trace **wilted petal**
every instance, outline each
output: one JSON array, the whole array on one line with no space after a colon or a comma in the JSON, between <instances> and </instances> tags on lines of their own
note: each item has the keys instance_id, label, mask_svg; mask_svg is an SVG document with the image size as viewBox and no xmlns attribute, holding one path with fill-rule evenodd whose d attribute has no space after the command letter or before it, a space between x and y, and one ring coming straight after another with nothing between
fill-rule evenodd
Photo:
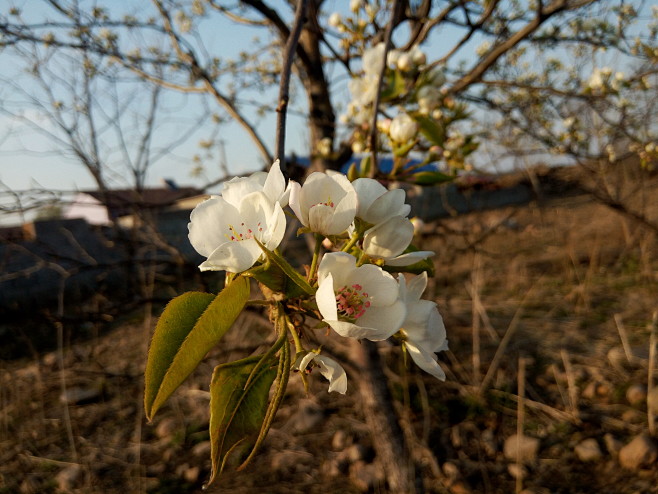
<instances>
[{"instance_id":1,"label":"wilted petal","mask_svg":"<svg viewBox=\"0 0 658 494\"><path fill-rule=\"evenodd\" d=\"M435 252L431 251L417 251L413 252L406 253L390 259L386 259L385 264L389 266L409 266L435 255Z\"/></svg>"},{"instance_id":2,"label":"wilted petal","mask_svg":"<svg viewBox=\"0 0 658 494\"><path fill-rule=\"evenodd\" d=\"M438 363L438 360L436 354L428 352L423 349L418 347L411 341L406 341L405 345L409 354L416 364L423 370L444 382L446 377L445 373Z\"/></svg>"},{"instance_id":3,"label":"wilted petal","mask_svg":"<svg viewBox=\"0 0 658 494\"><path fill-rule=\"evenodd\" d=\"M347 376L345 370L334 360L328 357L320 355L316 355L314 358L315 362L319 365L321 374L330 382L328 392L336 391L342 394L345 394L347 390Z\"/></svg>"}]
</instances>

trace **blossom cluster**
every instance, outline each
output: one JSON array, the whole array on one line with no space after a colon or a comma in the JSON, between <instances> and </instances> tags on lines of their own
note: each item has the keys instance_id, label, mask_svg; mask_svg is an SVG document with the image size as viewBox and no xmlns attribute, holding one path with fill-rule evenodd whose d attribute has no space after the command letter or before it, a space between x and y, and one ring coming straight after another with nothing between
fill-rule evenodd
<instances>
[{"instance_id":1,"label":"blossom cluster","mask_svg":"<svg viewBox=\"0 0 658 494\"><path fill-rule=\"evenodd\" d=\"M448 349L445 328L435 303L420 298L427 285L427 272L407 279L402 272L435 254L430 251L408 251L415 229L409 218L411 208L405 201L405 192L401 189L389 190L372 178L359 178L352 182L343 174L331 171L311 173L302 185L292 180L287 186L277 160L268 173L260 172L247 177L237 177L226 183L221 195L212 196L193 210L188 228L191 245L206 259L199 267L203 271L224 271L249 275L266 265L268 253L273 256L284 236L287 221L284 208L289 207L302 225L301 232L314 234L318 243L324 241L332 248L319 259L319 244L307 278L314 295L308 295L315 316L343 337L379 341L393 337L400 342L416 364L442 381L446 377L438 363L436 352ZM316 351L304 352L295 364L298 369L307 370L316 366L330 382L330 391L346 392L346 374L338 363ZM396 277L388 271L398 272Z\"/></svg>"}]
</instances>

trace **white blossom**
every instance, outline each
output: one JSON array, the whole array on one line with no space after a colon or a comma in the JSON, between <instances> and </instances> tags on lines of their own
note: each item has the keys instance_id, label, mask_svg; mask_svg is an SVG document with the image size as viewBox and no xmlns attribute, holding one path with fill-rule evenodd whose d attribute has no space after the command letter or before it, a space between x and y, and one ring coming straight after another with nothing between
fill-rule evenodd
<instances>
[{"instance_id":1,"label":"white blossom","mask_svg":"<svg viewBox=\"0 0 658 494\"><path fill-rule=\"evenodd\" d=\"M291 181L290 206L302 224L313 232L325 235L337 235L346 231L354 219L357 206L357 196L354 188L345 175L331 171L326 173L314 172L308 177L302 187L297 182Z\"/></svg>"},{"instance_id":2,"label":"white blossom","mask_svg":"<svg viewBox=\"0 0 658 494\"><path fill-rule=\"evenodd\" d=\"M320 263L318 271L319 286L316 295L316 301L324 322L340 335L359 339L364 338L375 341L386 339L397 332L406 316L405 304L399 299L399 288L394 278L376 265L368 264L357 267L355 258L348 253L338 252L325 254Z\"/></svg>"}]
</instances>

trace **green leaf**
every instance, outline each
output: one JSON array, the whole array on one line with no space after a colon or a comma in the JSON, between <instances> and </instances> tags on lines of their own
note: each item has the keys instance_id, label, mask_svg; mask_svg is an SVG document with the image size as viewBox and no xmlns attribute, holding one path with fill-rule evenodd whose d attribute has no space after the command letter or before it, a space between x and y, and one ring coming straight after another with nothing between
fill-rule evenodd
<instances>
[{"instance_id":1,"label":"green leaf","mask_svg":"<svg viewBox=\"0 0 658 494\"><path fill-rule=\"evenodd\" d=\"M406 92L406 82L405 78L401 72L396 70L386 74L385 84L380 94L380 98L382 102L386 102L394 100Z\"/></svg>"},{"instance_id":2,"label":"green leaf","mask_svg":"<svg viewBox=\"0 0 658 494\"><path fill-rule=\"evenodd\" d=\"M187 292L171 300L167 305L158 322L150 345L145 374L145 407L147 418L151 419L152 406L165 375L170 365L183 342L194 326L198 319L215 297L213 294L198 292Z\"/></svg>"},{"instance_id":3,"label":"green leaf","mask_svg":"<svg viewBox=\"0 0 658 494\"><path fill-rule=\"evenodd\" d=\"M224 288L217 296L198 292L192 292L180 296L171 301L165 309L156 327L149 350L145 374L145 412L150 421L156 412L165 401L194 369L207 353L223 336L232 325L244 307L249 297L249 281L243 277L238 277Z\"/></svg>"},{"instance_id":4,"label":"green leaf","mask_svg":"<svg viewBox=\"0 0 658 494\"><path fill-rule=\"evenodd\" d=\"M456 177L455 176L436 171L423 171L412 174L410 178L416 185L434 185L453 181Z\"/></svg>"},{"instance_id":5,"label":"green leaf","mask_svg":"<svg viewBox=\"0 0 658 494\"><path fill-rule=\"evenodd\" d=\"M214 370L210 387L210 430L212 473L209 484L223 471L230 457L237 455L238 462L249 451L254 444L265 418L270 388L277 374L276 360L262 367L247 385L251 373L261 357L257 356L218 366Z\"/></svg>"},{"instance_id":6,"label":"green leaf","mask_svg":"<svg viewBox=\"0 0 658 494\"><path fill-rule=\"evenodd\" d=\"M445 133L444 128L432 119L426 116L418 114L411 115L418 124L421 133L432 145L443 146L445 139Z\"/></svg>"}]
</instances>

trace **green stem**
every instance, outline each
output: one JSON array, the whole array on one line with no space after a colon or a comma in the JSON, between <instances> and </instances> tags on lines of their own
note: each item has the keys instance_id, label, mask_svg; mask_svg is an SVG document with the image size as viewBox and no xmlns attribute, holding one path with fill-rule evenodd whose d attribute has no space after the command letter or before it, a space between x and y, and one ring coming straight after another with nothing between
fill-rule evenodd
<instances>
[{"instance_id":1,"label":"green stem","mask_svg":"<svg viewBox=\"0 0 658 494\"><path fill-rule=\"evenodd\" d=\"M287 341L287 332L286 328L285 315L282 308L279 303L276 307L277 312L276 315L276 328L280 333L279 337L274 344L261 358L251 372L243 388L246 389L261 369Z\"/></svg>"},{"instance_id":2,"label":"green stem","mask_svg":"<svg viewBox=\"0 0 658 494\"><path fill-rule=\"evenodd\" d=\"M349 252L354 246L358 241L361 235L361 231L355 230L351 237L349 241L341 250L343 252Z\"/></svg>"},{"instance_id":3,"label":"green stem","mask_svg":"<svg viewBox=\"0 0 658 494\"><path fill-rule=\"evenodd\" d=\"M250 300L244 305L249 306L271 306L275 304L276 303L275 301L267 300Z\"/></svg>"},{"instance_id":4,"label":"green stem","mask_svg":"<svg viewBox=\"0 0 658 494\"><path fill-rule=\"evenodd\" d=\"M315 246L311 266L307 278L309 282L314 278L316 272L321 250L322 242L325 238L320 234L315 233L315 238L316 242Z\"/></svg>"}]
</instances>

